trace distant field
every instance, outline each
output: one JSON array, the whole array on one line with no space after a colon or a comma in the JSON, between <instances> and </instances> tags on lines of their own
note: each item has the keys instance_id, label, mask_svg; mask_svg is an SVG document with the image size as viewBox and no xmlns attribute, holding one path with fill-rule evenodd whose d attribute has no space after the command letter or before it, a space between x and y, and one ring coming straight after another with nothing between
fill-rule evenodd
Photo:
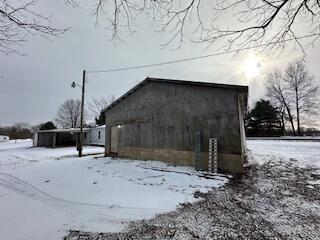
<instances>
[{"instance_id":1,"label":"distant field","mask_svg":"<svg viewBox=\"0 0 320 240\"><path fill-rule=\"evenodd\" d=\"M284 136L280 137L247 137L247 140L286 140L303 141L320 141L320 136L288 136Z\"/></svg>"}]
</instances>

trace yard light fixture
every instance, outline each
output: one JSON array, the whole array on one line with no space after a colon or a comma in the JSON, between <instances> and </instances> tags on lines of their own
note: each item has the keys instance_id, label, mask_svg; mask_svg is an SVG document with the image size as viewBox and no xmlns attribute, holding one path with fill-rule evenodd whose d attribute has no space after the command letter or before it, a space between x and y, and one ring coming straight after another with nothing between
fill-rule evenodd
<instances>
[{"instance_id":1,"label":"yard light fixture","mask_svg":"<svg viewBox=\"0 0 320 240\"><path fill-rule=\"evenodd\" d=\"M120 124L118 124L117 128L120 129L122 128L122 125Z\"/></svg>"},{"instance_id":2,"label":"yard light fixture","mask_svg":"<svg viewBox=\"0 0 320 240\"><path fill-rule=\"evenodd\" d=\"M74 88L78 87L83 88L83 86L79 84L78 84L73 81L71 85L72 88Z\"/></svg>"},{"instance_id":3,"label":"yard light fixture","mask_svg":"<svg viewBox=\"0 0 320 240\"><path fill-rule=\"evenodd\" d=\"M80 132L79 143L77 147L79 155L77 156L82 157L83 141L83 127L84 103L85 84L86 73L85 69L84 71L83 69L82 85L77 84L74 82L72 82L71 87L74 88L77 86L81 88L82 89L81 106L80 124Z\"/></svg>"}]
</instances>

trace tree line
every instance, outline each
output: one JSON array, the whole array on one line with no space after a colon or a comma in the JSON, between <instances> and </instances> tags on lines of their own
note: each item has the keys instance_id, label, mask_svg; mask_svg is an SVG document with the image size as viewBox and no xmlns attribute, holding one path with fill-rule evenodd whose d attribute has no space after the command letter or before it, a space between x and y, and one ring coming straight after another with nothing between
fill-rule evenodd
<instances>
[{"instance_id":1,"label":"tree line","mask_svg":"<svg viewBox=\"0 0 320 240\"><path fill-rule=\"evenodd\" d=\"M68 99L58 109L56 118L54 120L45 122L38 125L32 126L27 123L17 123L11 126L0 126L0 135L8 136L12 139L25 139L32 138L35 131L42 130L50 130L60 128L76 128L80 127L81 100ZM94 98L86 104L84 113L85 119L85 126L100 126L105 124L105 120L102 112L108 105L112 103L115 99L114 94L108 98ZM89 118L94 120L94 122L88 122Z\"/></svg>"},{"instance_id":2,"label":"tree line","mask_svg":"<svg viewBox=\"0 0 320 240\"><path fill-rule=\"evenodd\" d=\"M33 133L33 127L26 123L17 123L12 126L0 126L0 135L10 136L10 139L27 139L32 137Z\"/></svg>"},{"instance_id":3,"label":"tree line","mask_svg":"<svg viewBox=\"0 0 320 240\"><path fill-rule=\"evenodd\" d=\"M314 76L311 75L303 61L293 61L286 67L284 71L277 69L267 75L265 84L266 90L266 95L267 99L262 99L255 103L254 108L248 112L245 120L247 133L248 136L278 136L286 134L291 134L295 136L300 136L303 134L302 127L314 126L316 123L320 108L319 87L315 80Z\"/></svg>"}]
</instances>

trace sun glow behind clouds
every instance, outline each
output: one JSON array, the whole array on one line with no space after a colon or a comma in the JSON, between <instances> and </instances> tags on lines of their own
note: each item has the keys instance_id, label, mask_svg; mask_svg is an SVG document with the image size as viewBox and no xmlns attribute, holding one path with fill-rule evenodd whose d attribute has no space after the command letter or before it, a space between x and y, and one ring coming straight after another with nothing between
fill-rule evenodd
<instances>
[{"instance_id":1,"label":"sun glow behind clouds","mask_svg":"<svg viewBox=\"0 0 320 240\"><path fill-rule=\"evenodd\" d=\"M248 79L251 79L258 76L260 73L261 64L261 60L257 57L252 54L248 56L246 60L242 66L242 71Z\"/></svg>"}]
</instances>

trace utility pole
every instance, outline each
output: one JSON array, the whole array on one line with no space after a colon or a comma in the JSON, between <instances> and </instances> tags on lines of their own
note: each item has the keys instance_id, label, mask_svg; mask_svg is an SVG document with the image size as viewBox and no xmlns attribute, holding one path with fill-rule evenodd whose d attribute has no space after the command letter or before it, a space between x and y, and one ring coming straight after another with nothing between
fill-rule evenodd
<instances>
[{"instance_id":1,"label":"utility pole","mask_svg":"<svg viewBox=\"0 0 320 240\"><path fill-rule=\"evenodd\" d=\"M77 148L78 152L78 156L81 157L82 157L83 141L83 127L84 109L84 102L85 90L86 72L87 71L83 70L82 83L82 85L80 85L74 82L72 82L71 87L74 88L79 87L82 89L81 104L80 122L80 134L78 140Z\"/></svg>"},{"instance_id":2,"label":"utility pole","mask_svg":"<svg viewBox=\"0 0 320 240\"><path fill-rule=\"evenodd\" d=\"M86 72L87 71L83 70L82 93L81 104L81 108L80 125L80 131L79 148L79 157L82 157L83 141L83 126L84 110L84 100L85 88L85 84Z\"/></svg>"}]
</instances>

